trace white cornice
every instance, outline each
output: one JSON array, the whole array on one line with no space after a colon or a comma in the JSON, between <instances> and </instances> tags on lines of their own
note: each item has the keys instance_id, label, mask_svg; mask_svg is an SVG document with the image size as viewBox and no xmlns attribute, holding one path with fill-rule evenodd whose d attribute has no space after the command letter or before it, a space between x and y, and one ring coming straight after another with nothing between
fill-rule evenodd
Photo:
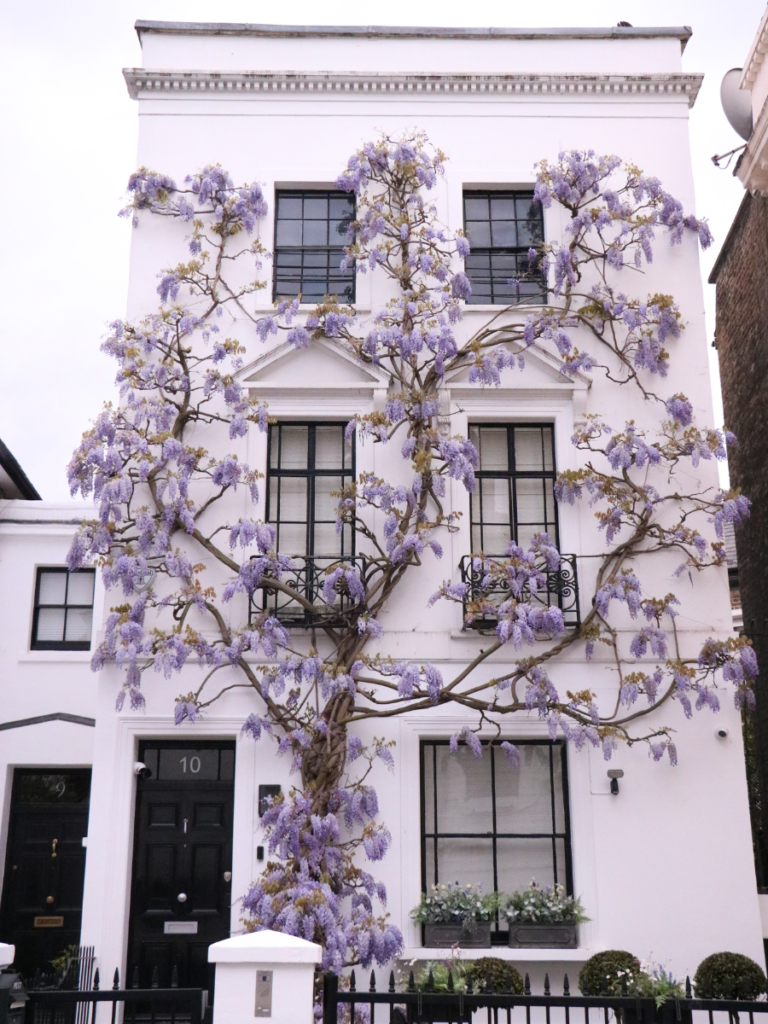
<instances>
[{"instance_id":1,"label":"white cornice","mask_svg":"<svg viewBox=\"0 0 768 1024\"><path fill-rule=\"evenodd\" d=\"M746 59L740 82L740 88L750 90L758 75L768 51L768 7L763 15L761 22Z\"/></svg>"},{"instance_id":2,"label":"white cornice","mask_svg":"<svg viewBox=\"0 0 768 1024\"><path fill-rule=\"evenodd\" d=\"M676 73L617 75L518 73L502 74L423 74L344 72L279 72L168 70L126 68L123 72L130 96L135 99L159 96L220 98L261 96L306 97L317 95L340 97L351 93L360 96L405 95L467 97L553 96L558 98L613 97L642 99L661 96L686 97L689 108L694 105L703 77L699 74Z\"/></svg>"},{"instance_id":3,"label":"white cornice","mask_svg":"<svg viewBox=\"0 0 768 1024\"><path fill-rule=\"evenodd\" d=\"M763 108L752 131L750 138L734 172L739 179L750 192L764 196L768 195L768 102Z\"/></svg>"}]
</instances>

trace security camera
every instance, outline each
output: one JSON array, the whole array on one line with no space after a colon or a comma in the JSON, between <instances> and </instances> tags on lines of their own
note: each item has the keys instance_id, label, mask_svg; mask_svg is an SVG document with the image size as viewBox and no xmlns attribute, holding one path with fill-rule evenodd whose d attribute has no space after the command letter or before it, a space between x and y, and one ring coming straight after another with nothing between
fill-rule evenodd
<instances>
[{"instance_id":1,"label":"security camera","mask_svg":"<svg viewBox=\"0 0 768 1024\"><path fill-rule=\"evenodd\" d=\"M729 732L727 728L720 727L715 730L715 736L720 740L724 740L728 738Z\"/></svg>"},{"instance_id":2,"label":"security camera","mask_svg":"<svg viewBox=\"0 0 768 1024\"><path fill-rule=\"evenodd\" d=\"M145 763L138 761L133 764L133 774L141 778L150 778L152 774L151 769L148 768Z\"/></svg>"}]
</instances>

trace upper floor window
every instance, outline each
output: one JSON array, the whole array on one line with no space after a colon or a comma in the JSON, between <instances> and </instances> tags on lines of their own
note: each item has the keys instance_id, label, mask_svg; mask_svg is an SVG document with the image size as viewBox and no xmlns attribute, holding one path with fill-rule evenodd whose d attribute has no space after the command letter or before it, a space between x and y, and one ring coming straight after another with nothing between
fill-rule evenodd
<instances>
[{"instance_id":1,"label":"upper floor window","mask_svg":"<svg viewBox=\"0 0 768 1024\"><path fill-rule=\"evenodd\" d=\"M566 744L561 741L513 740L520 753L519 767L514 767L496 744L476 758L468 746L460 743L456 754L451 754L447 739L421 743L421 780L422 802L421 831L423 892L433 885L454 882L482 884L484 891L510 892L527 887L533 878L541 885L561 884L572 893L571 846L568 798Z\"/></svg>"},{"instance_id":2,"label":"upper floor window","mask_svg":"<svg viewBox=\"0 0 768 1024\"><path fill-rule=\"evenodd\" d=\"M269 426L269 452L267 520L276 527L278 550L290 556L311 556L331 560L353 555L353 532L347 524L339 533L336 528L337 492L354 479L354 441L345 439L345 423L284 423Z\"/></svg>"},{"instance_id":3,"label":"upper floor window","mask_svg":"<svg viewBox=\"0 0 768 1024\"><path fill-rule=\"evenodd\" d=\"M464 224L472 250L465 260L465 270L473 288L469 304L508 305L518 303L543 303L546 297L545 280L540 269L529 260L528 249L543 242L543 211L540 203L534 200L532 191L465 191L464 196Z\"/></svg>"},{"instance_id":4,"label":"upper floor window","mask_svg":"<svg viewBox=\"0 0 768 1024\"><path fill-rule=\"evenodd\" d=\"M336 296L340 302L355 302L355 267L342 270L340 265L345 253L348 226L355 219L355 200L353 195L337 191L286 190L277 192L274 258L274 283L273 296L275 300L299 297L306 303L322 302L327 296Z\"/></svg>"},{"instance_id":5,"label":"upper floor window","mask_svg":"<svg viewBox=\"0 0 768 1024\"><path fill-rule=\"evenodd\" d=\"M95 577L95 569L84 569L71 573L63 568L38 568L37 573L32 638L32 650L89 650L92 632Z\"/></svg>"},{"instance_id":6,"label":"upper floor window","mask_svg":"<svg viewBox=\"0 0 768 1024\"><path fill-rule=\"evenodd\" d=\"M558 543L556 508L554 497L555 466L554 462L553 429L552 425L507 424L475 425L469 427L470 439L478 451L479 461L476 486L471 495L471 517L472 551L492 556L505 555L511 538L526 549L535 534L546 532L554 543Z\"/></svg>"}]
</instances>

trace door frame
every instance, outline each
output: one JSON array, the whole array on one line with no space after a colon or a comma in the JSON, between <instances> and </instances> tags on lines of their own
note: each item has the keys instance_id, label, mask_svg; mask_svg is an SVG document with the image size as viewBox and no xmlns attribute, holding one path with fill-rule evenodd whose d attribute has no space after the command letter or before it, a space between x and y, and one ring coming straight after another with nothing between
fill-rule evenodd
<instances>
[{"instance_id":1,"label":"door frame","mask_svg":"<svg viewBox=\"0 0 768 1024\"><path fill-rule=\"evenodd\" d=\"M177 727L168 716L121 717L113 714L97 718L91 797L91 807L81 943L96 944L104 970L111 976L115 966L125 978L129 934L137 787L133 766L137 760L139 741L235 741L235 773L233 827L232 892L234 901L245 892L261 869L255 860L258 819L256 775L257 745L251 738L241 736L243 716L202 720L191 726ZM239 905L235 902L231 908L230 931L235 934L241 930ZM273 773L280 782L288 767Z\"/></svg>"}]
</instances>

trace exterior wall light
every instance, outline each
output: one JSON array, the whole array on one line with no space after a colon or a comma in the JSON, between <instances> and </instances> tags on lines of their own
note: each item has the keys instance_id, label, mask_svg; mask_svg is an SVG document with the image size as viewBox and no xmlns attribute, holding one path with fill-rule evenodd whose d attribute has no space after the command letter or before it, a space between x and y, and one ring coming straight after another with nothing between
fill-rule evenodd
<instances>
[{"instance_id":1,"label":"exterior wall light","mask_svg":"<svg viewBox=\"0 0 768 1024\"><path fill-rule=\"evenodd\" d=\"M611 781L610 784L610 791L612 795L619 795L619 784L618 780L624 776L624 771L621 769L609 769L607 774Z\"/></svg>"}]
</instances>

